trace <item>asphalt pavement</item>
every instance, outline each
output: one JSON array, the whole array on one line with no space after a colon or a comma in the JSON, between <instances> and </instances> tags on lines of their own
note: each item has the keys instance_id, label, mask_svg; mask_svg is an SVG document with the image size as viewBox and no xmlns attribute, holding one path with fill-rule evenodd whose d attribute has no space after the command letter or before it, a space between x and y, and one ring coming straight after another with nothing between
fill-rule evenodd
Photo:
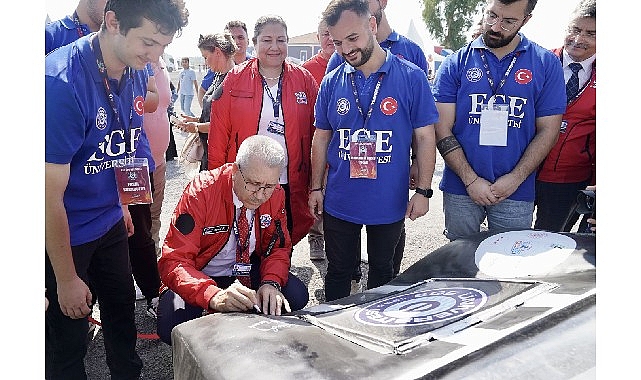
<instances>
[{"instance_id":1,"label":"asphalt pavement","mask_svg":"<svg viewBox=\"0 0 641 380\"><path fill-rule=\"evenodd\" d=\"M436 170L433 177L432 185L434 195L430 202L430 210L428 214L414 221L406 220L406 242L404 258L401 267L401 272L429 253L448 242L442 233L444 226L442 206L442 194L438 189L438 183L442 175L443 163L441 156L437 154ZM136 301L136 321L139 337L137 344L137 350L143 361L142 379L158 380L173 379L172 348L155 338L155 319L146 315L146 301ZM310 299L307 308L324 302L323 280L327 266L326 260L312 262L309 258L309 246L306 238L294 247L291 271L308 286ZM167 162L165 194L162 210L160 235L163 239L168 229L168 224L178 200L190 178L185 168L180 165L177 160ZM89 379L93 380L110 379L109 372L105 359L104 341L101 330L97 328L90 341L85 363ZM180 150L188 134L178 130L173 130L178 150ZM200 107L195 99L191 110L196 114L200 114ZM360 283L366 282L367 262L361 264L364 277ZM362 235L364 251L366 246L366 234L363 229ZM93 314L99 320L99 309ZM178 102L175 107L180 108ZM176 83L175 77L171 78Z\"/></svg>"}]
</instances>

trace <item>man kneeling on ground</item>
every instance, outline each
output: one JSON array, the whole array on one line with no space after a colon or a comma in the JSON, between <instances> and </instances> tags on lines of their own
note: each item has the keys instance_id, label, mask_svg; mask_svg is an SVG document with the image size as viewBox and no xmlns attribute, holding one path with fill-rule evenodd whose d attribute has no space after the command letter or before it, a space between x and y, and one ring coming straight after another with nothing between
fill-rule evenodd
<instances>
[{"instance_id":1,"label":"man kneeling on ground","mask_svg":"<svg viewBox=\"0 0 641 380\"><path fill-rule=\"evenodd\" d=\"M168 289L161 294L158 310L157 333L165 343L171 344L171 330L177 325L208 313L255 311L271 315L280 315L282 311L300 310L307 304L309 297L307 288L298 278L289 272L292 246L286 220L284 191L279 185L279 176L285 164L285 153L281 145L270 137L255 135L244 140L239 149L235 163L226 164L214 170L201 172L185 189L174 212L158 265L162 281Z\"/></svg>"}]
</instances>

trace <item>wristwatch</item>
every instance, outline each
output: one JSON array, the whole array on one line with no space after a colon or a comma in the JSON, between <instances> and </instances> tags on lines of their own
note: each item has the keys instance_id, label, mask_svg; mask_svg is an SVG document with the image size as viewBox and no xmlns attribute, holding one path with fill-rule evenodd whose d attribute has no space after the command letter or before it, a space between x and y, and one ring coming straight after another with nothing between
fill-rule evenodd
<instances>
[{"instance_id":1,"label":"wristwatch","mask_svg":"<svg viewBox=\"0 0 641 380\"><path fill-rule=\"evenodd\" d=\"M431 189L422 189L417 187L415 190L416 192L417 193L426 197L427 198L431 198L433 194L433 190Z\"/></svg>"}]
</instances>

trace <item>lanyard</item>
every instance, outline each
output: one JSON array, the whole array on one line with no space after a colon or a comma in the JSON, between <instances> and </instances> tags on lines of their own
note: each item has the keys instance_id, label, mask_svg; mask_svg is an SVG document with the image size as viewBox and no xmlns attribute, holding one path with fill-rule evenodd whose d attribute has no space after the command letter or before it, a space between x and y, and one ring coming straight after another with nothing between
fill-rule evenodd
<instances>
[{"instance_id":1,"label":"lanyard","mask_svg":"<svg viewBox=\"0 0 641 380\"><path fill-rule=\"evenodd\" d=\"M282 80L284 69L279 76L278 89L276 98L275 100L273 96L265 79L261 73L261 78L263 86L269 97L272 103L273 107L274 117L278 118L280 113L279 111L281 103L282 97Z\"/></svg>"},{"instance_id":2,"label":"lanyard","mask_svg":"<svg viewBox=\"0 0 641 380\"><path fill-rule=\"evenodd\" d=\"M91 37L91 48L96 56L98 71L100 72L103 82L104 89L115 116L117 123L125 132L125 136L130 135L128 130L133 121L134 93L133 82L132 85L132 96L131 94L132 101L130 107L129 124L125 125L123 124L119 114L117 105L116 105L113 92L110 85L106 67L100 48L99 41L97 34ZM132 147L128 146L130 143L130 138L125 138L125 151L134 154ZM129 75L129 79L132 79L132 72L130 67L127 67L127 71Z\"/></svg>"},{"instance_id":3,"label":"lanyard","mask_svg":"<svg viewBox=\"0 0 641 380\"><path fill-rule=\"evenodd\" d=\"M81 24L80 23L77 13L77 12L74 11L73 18L74 24L76 25L76 29L79 36L79 37L83 37L85 35Z\"/></svg>"},{"instance_id":4,"label":"lanyard","mask_svg":"<svg viewBox=\"0 0 641 380\"><path fill-rule=\"evenodd\" d=\"M380 73L377 82L369 108L367 115L364 115L363 112L360 101L356 85L354 78L354 72L350 72L350 77L353 93L355 97L355 101L358 109L360 113L364 120L364 128L365 128L369 120L372 113L373 109L381 84L382 80L384 76L384 73Z\"/></svg>"},{"instance_id":5,"label":"lanyard","mask_svg":"<svg viewBox=\"0 0 641 380\"><path fill-rule=\"evenodd\" d=\"M237 247L242 255L248 248L250 243L250 238L252 230L253 230L255 214L255 211L252 215L250 222L249 220L249 225L248 232L246 237L244 246L241 246L239 237L238 222L238 218L241 215L234 219L233 230L236 240Z\"/></svg>"},{"instance_id":6,"label":"lanyard","mask_svg":"<svg viewBox=\"0 0 641 380\"><path fill-rule=\"evenodd\" d=\"M483 49L481 49L480 52L484 67L486 71L487 77L492 90L492 96L496 95L505 83L520 53L516 53L513 57L509 66L497 88L495 90L495 83L490 71L488 63Z\"/></svg>"}]
</instances>

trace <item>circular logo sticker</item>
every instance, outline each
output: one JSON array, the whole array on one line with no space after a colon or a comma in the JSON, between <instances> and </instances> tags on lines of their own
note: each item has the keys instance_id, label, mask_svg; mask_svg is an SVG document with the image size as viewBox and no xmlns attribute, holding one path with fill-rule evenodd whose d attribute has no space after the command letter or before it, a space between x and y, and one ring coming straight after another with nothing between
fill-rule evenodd
<instances>
[{"instance_id":1,"label":"circular logo sticker","mask_svg":"<svg viewBox=\"0 0 641 380\"><path fill-rule=\"evenodd\" d=\"M479 289L459 287L419 290L406 294L399 295L379 301L360 310L354 316L355 320L368 325L390 327L399 327L425 325L455 319L472 313L480 309L487 301L487 295Z\"/></svg>"},{"instance_id":2,"label":"circular logo sticker","mask_svg":"<svg viewBox=\"0 0 641 380\"><path fill-rule=\"evenodd\" d=\"M547 273L567 259L576 247L576 241L570 237L561 234L544 231L535 231L525 230L523 231L511 231L490 236L480 243L475 253L475 262L480 271L492 277L499 278L506 278L525 277Z\"/></svg>"},{"instance_id":3,"label":"circular logo sticker","mask_svg":"<svg viewBox=\"0 0 641 380\"><path fill-rule=\"evenodd\" d=\"M530 70L526 69L519 69L515 74L515 81L520 84L526 84L532 81L532 74Z\"/></svg>"},{"instance_id":4,"label":"circular logo sticker","mask_svg":"<svg viewBox=\"0 0 641 380\"><path fill-rule=\"evenodd\" d=\"M390 97L386 97L388 98L383 99L380 105L380 108L383 114L390 116L394 114L398 108L398 106L397 102L394 98Z\"/></svg>"},{"instance_id":5,"label":"circular logo sticker","mask_svg":"<svg viewBox=\"0 0 641 380\"><path fill-rule=\"evenodd\" d=\"M140 116L142 116L144 113L144 98L141 96L137 96L134 100L134 109L136 113Z\"/></svg>"},{"instance_id":6,"label":"circular logo sticker","mask_svg":"<svg viewBox=\"0 0 641 380\"><path fill-rule=\"evenodd\" d=\"M474 68L469 68L466 74L466 78L471 82L477 82L483 77L483 73L481 69L476 67Z\"/></svg>"},{"instance_id":7,"label":"circular logo sticker","mask_svg":"<svg viewBox=\"0 0 641 380\"><path fill-rule=\"evenodd\" d=\"M96 117L95 123L96 121L96 127L100 130L104 130L107 126L107 114L104 108L100 106L97 112Z\"/></svg>"},{"instance_id":8,"label":"circular logo sticker","mask_svg":"<svg viewBox=\"0 0 641 380\"><path fill-rule=\"evenodd\" d=\"M340 98L337 102L337 111L339 115L345 115L349 112L350 108L350 104L348 100L345 98Z\"/></svg>"}]
</instances>

